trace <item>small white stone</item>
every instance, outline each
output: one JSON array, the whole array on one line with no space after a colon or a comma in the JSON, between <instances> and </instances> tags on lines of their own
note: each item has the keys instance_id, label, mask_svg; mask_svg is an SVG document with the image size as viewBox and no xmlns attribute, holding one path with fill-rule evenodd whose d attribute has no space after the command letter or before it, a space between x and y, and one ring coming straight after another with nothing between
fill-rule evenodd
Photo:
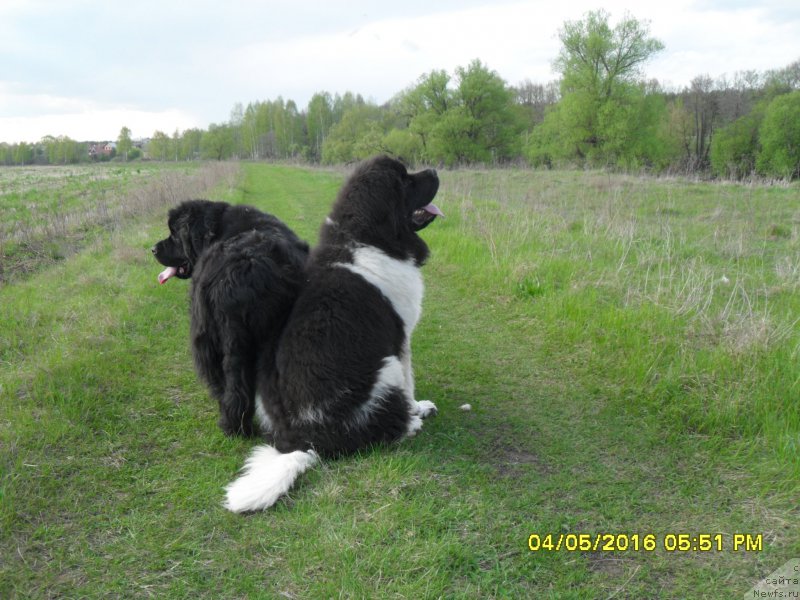
<instances>
[{"instance_id":1,"label":"small white stone","mask_svg":"<svg viewBox=\"0 0 800 600\"><path fill-rule=\"evenodd\" d=\"M459 407L461 411L471 411L472 408L470 404L464 404Z\"/></svg>"}]
</instances>

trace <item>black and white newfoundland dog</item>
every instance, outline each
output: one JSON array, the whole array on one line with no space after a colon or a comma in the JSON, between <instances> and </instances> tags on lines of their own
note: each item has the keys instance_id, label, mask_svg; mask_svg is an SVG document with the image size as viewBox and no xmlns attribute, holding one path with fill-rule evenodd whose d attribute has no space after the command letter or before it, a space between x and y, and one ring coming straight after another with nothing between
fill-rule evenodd
<instances>
[{"instance_id":1,"label":"black and white newfoundland dog","mask_svg":"<svg viewBox=\"0 0 800 600\"><path fill-rule=\"evenodd\" d=\"M422 419L437 412L433 402L416 400L409 339L422 311L423 283L420 270L430 250L417 233L442 214L432 202L440 184L435 169L410 174L401 162L384 156L361 163L344 185L320 231L319 242L306 260L302 282L296 283L292 260L287 281L274 258L265 269L227 278L226 293L238 296L249 289L266 303L276 282L283 287L278 295L287 300L296 289L296 298L279 335L260 327L248 332L250 348L258 346L253 337L269 336L268 350L258 354L256 368L256 417L262 430L271 432L273 444L255 447L239 478L227 486L225 506L234 513L266 509L284 495L299 476L323 457L336 457L375 444L395 442L415 434L422 426ZM226 259L214 256L213 263L224 268L216 276L225 277ZM207 302L205 293L193 292L193 303ZM296 239L283 235L290 248L297 248ZM271 305L264 305L264 313L273 318ZM195 289L199 287L197 267L193 276ZM240 334L226 331L226 339ZM193 345L198 343L193 324ZM265 253L256 246L254 254Z\"/></svg>"},{"instance_id":2,"label":"black and white newfoundland dog","mask_svg":"<svg viewBox=\"0 0 800 600\"><path fill-rule=\"evenodd\" d=\"M189 200L170 210L168 218L169 236L151 249L156 259L167 268L157 278L162 285L173 276L193 281L191 293L191 346L196 369L220 407L220 426L227 435L252 435L255 409L256 373L260 360L267 364L273 360L278 337L302 284L309 247L277 218L251 207L203 200Z\"/></svg>"},{"instance_id":3,"label":"black and white newfoundland dog","mask_svg":"<svg viewBox=\"0 0 800 600\"><path fill-rule=\"evenodd\" d=\"M421 312L423 285L420 268L428 256L428 247L417 233L442 213L432 202L440 184L435 170L409 174L402 163L387 157L378 157L360 165L345 183L321 229L318 244L313 250L306 267L306 279L281 335L273 364L264 356L259 364L258 397L263 406L262 423L272 431L275 446L263 445L254 449L240 477L227 487L226 508L237 513L267 508L288 490L298 476L317 462L320 456L338 456L377 443L394 442L415 434L422 427L422 419L436 411L433 402L416 400L411 360L410 338Z\"/></svg>"}]
</instances>

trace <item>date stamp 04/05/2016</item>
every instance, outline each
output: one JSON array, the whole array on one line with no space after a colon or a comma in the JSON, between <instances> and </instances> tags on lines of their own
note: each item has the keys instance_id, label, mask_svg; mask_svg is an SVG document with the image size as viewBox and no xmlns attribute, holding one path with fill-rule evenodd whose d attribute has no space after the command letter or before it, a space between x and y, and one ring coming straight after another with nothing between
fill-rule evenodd
<instances>
[{"instance_id":1,"label":"date stamp 04/05/2016","mask_svg":"<svg viewBox=\"0 0 800 600\"><path fill-rule=\"evenodd\" d=\"M646 533L625 534L621 533L531 533L528 539L528 547L531 552L653 552L658 550L669 552L717 552L730 551L761 552L763 548L763 534L735 533L731 534L713 533L668 533L664 534Z\"/></svg>"},{"instance_id":2,"label":"date stamp 04/05/2016","mask_svg":"<svg viewBox=\"0 0 800 600\"><path fill-rule=\"evenodd\" d=\"M763 534L737 533L730 534L714 533L668 533L664 534L646 533L533 533L528 536L528 549L534 553L561 552L649 552L664 551L668 553L739 552L762 552L764 548ZM746 599L755 598L800 598L800 557L791 560L759 581L742 596Z\"/></svg>"}]
</instances>

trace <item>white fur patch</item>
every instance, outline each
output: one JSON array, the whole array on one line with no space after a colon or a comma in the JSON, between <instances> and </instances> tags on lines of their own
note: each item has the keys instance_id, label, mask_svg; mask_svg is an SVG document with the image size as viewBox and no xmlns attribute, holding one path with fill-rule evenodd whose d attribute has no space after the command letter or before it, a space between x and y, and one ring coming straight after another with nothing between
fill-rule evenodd
<instances>
[{"instance_id":1,"label":"white fur patch","mask_svg":"<svg viewBox=\"0 0 800 600\"><path fill-rule=\"evenodd\" d=\"M272 423L270 417L266 412L263 403L262 398L260 394L256 394L255 399L255 418L262 432L268 432L272 430Z\"/></svg>"},{"instance_id":2,"label":"white fur patch","mask_svg":"<svg viewBox=\"0 0 800 600\"><path fill-rule=\"evenodd\" d=\"M417 408L417 413L423 420L429 416L437 414L438 410L436 406L432 401L426 400L423 400L416 402Z\"/></svg>"},{"instance_id":3,"label":"white fur patch","mask_svg":"<svg viewBox=\"0 0 800 600\"><path fill-rule=\"evenodd\" d=\"M403 367L400 361L396 356L388 356L383 359L383 366L378 372L377 378L370 395L371 399L383 398L393 389L405 389L405 379Z\"/></svg>"},{"instance_id":4,"label":"white fur patch","mask_svg":"<svg viewBox=\"0 0 800 600\"><path fill-rule=\"evenodd\" d=\"M406 393L405 386L405 378L403 370L403 366L396 356L388 356L383 359L383 365L377 374L376 381L370 393L368 400L356 408L352 416L352 424L356 427L362 426L369 418L381 405L383 401L392 390L398 389Z\"/></svg>"},{"instance_id":5,"label":"white fur patch","mask_svg":"<svg viewBox=\"0 0 800 600\"><path fill-rule=\"evenodd\" d=\"M230 511L239 513L266 509L271 506L288 491L298 476L319 461L319 456L313 450L303 451L298 450L290 453L283 454L273 447L268 445L256 446L246 462L241 476L227 486L224 506Z\"/></svg>"},{"instance_id":6,"label":"white fur patch","mask_svg":"<svg viewBox=\"0 0 800 600\"><path fill-rule=\"evenodd\" d=\"M395 311L401 318L404 324L406 338L409 338L421 315L424 286L420 270L412 259L402 261L392 258L377 248L370 246L360 246L353 251L353 263L337 263L336 265L359 275L371 284L378 288L389 301Z\"/></svg>"},{"instance_id":7,"label":"white fur patch","mask_svg":"<svg viewBox=\"0 0 800 600\"><path fill-rule=\"evenodd\" d=\"M406 433L406 437L413 437L416 433L420 431L423 425L423 420L417 415L411 415L408 424Z\"/></svg>"},{"instance_id":8,"label":"white fur patch","mask_svg":"<svg viewBox=\"0 0 800 600\"><path fill-rule=\"evenodd\" d=\"M303 424L322 424L325 420L325 413L323 409L315 406L308 406L310 407L305 407L298 411L296 416L292 417L292 421L296 424L300 425Z\"/></svg>"}]
</instances>

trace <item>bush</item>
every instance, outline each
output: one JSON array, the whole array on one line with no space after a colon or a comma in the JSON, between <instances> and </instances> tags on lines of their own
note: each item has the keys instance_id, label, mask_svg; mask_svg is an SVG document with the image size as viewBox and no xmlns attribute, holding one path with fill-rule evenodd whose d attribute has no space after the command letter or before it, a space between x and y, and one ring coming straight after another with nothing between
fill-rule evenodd
<instances>
[{"instance_id":1,"label":"bush","mask_svg":"<svg viewBox=\"0 0 800 600\"><path fill-rule=\"evenodd\" d=\"M711 145L710 154L710 161L713 172L718 176L740 179L754 173L755 169L759 143L759 129L763 115L761 111L755 110L750 114L742 117L717 131Z\"/></svg>"},{"instance_id":2,"label":"bush","mask_svg":"<svg viewBox=\"0 0 800 600\"><path fill-rule=\"evenodd\" d=\"M779 177L790 179L800 177L800 90L776 97L767 107L760 130L761 150L757 158L756 165L758 172L766 176Z\"/></svg>"}]
</instances>

